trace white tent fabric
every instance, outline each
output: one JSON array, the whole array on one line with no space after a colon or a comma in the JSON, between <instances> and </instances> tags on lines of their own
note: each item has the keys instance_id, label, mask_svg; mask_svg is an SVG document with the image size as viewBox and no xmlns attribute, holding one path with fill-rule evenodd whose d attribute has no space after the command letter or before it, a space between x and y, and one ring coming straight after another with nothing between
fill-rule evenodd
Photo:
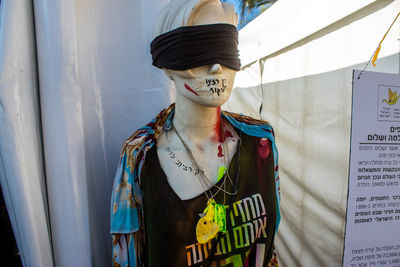
<instances>
[{"instance_id":1,"label":"white tent fabric","mask_svg":"<svg viewBox=\"0 0 400 267\"><path fill-rule=\"evenodd\" d=\"M352 73L353 68L362 69L375 50L386 31L400 10L400 1L317 1L280 0L240 31L240 52L245 66L235 82L237 87L226 106L235 111L253 114L260 112L261 118L271 122L276 132L279 155L282 200L281 204L282 220L278 233L276 244L281 266L341 266L347 198L351 111ZM400 54L399 41L400 33L399 20L383 42L376 69L369 65L368 70L398 74L400 70L399 58ZM236 105L246 93L245 84L250 84L248 95L262 95L262 105L252 103ZM259 75L258 84L253 79Z\"/></svg>"},{"instance_id":2,"label":"white tent fabric","mask_svg":"<svg viewBox=\"0 0 400 267\"><path fill-rule=\"evenodd\" d=\"M38 94L35 47L35 36L33 30L33 14L32 3L28 1L1 1L0 41L0 182L15 236L24 266L52 266L53 262L48 224L46 215L47 211L46 190L44 175Z\"/></svg>"},{"instance_id":3,"label":"white tent fabric","mask_svg":"<svg viewBox=\"0 0 400 267\"><path fill-rule=\"evenodd\" d=\"M151 66L149 46L156 17L167 0L118 1L96 0L81 1L61 0L2 0L1 5L1 51L0 126L1 183L24 266L53 266L53 255L55 266L109 266L111 262L111 238L109 232L109 212L112 184L122 142L136 129L146 123L171 102L170 83L162 72ZM42 159L42 135L45 165ZM50 216L46 221L47 202ZM35 35L38 44L35 48ZM46 197L46 187L48 194L48 203Z\"/></svg>"},{"instance_id":4,"label":"white tent fabric","mask_svg":"<svg viewBox=\"0 0 400 267\"><path fill-rule=\"evenodd\" d=\"M111 262L111 241L109 233L109 199L121 143L136 129L147 122L174 98L170 83L162 72L151 66L149 50L153 26L158 13L167 0L110 1L106 0L2 0L1 4L0 63L0 180L24 266L108 266ZM278 232L277 245L281 266L340 266L343 244L350 128L351 76L352 68L360 68L371 55L400 7L400 0L308 1L280 0L240 32L240 48L244 69L238 73L233 95L225 107L229 110L247 114L270 121L275 128L280 156L282 199L282 223ZM375 71L399 73L399 27L394 27L384 42Z\"/></svg>"}]
</instances>

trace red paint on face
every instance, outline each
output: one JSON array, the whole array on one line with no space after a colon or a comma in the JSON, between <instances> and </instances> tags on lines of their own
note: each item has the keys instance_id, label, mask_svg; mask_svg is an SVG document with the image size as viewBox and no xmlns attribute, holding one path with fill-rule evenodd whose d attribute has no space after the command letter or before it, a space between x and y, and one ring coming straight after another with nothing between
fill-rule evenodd
<instances>
[{"instance_id":1,"label":"red paint on face","mask_svg":"<svg viewBox=\"0 0 400 267\"><path fill-rule=\"evenodd\" d=\"M224 156L222 152L222 147L220 144L218 147L218 157L223 157Z\"/></svg>"},{"instance_id":2,"label":"red paint on face","mask_svg":"<svg viewBox=\"0 0 400 267\"><path fill-rule=\"evenodd\" d=\"M258 152L262 159L265 160L267 158L271 151L270 147L270 143L268 139L261 139L258 148Z\"/></svg>"},{"instance_id":3,"label":"red paint on face","mask_svg":"<svg viewBox=\"0 0 400 267\"><path fill-rule=\"evenodd\" d=\"M185 83L184 85L186 89L197 96L199 95L190 87L190 86Z\"/></svg>"}]
</instances>

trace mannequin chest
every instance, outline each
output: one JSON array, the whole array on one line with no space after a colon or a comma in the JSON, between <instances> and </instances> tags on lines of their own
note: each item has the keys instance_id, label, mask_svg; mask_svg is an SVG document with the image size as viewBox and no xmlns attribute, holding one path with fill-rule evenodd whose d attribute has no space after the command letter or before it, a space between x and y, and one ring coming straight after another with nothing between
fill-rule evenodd
<instances>
[{"instance_id":1,"label":"mannequin chest","mask_svg":"<svg viewBox=\"0 0 400 267\"><path fill-rule=\"evenodd\" d=\"M164 172L171 187L180 199L184 200L193 198L203 193L219 181L219 173L223 172L220 167L228 167L236 151L239 140L235 131L230 127L226 127L225 141L221 142L211 139L195 147L190 145L190 139L183 140L190 151L190 154L178 136L172 131L164 133L158 138L157 147L157 153L160 165Z\"/></svg>"}]
</instances>

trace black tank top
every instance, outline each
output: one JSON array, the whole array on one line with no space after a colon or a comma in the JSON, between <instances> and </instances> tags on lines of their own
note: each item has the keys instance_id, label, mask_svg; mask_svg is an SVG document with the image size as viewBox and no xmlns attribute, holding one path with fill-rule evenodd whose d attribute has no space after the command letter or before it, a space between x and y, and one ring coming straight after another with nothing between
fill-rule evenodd
<instances>
[{"instance_id":1,"label":"black tank top","mask_svg":"<svg viewBox=\"0 0 400 267\"><path fill-rule=\"evenodd\" d=\"M229 166L230 178L235 179L238 162L239 169L237 185L237 194L233 196L226 195L226 205L231 203L227 210L227 230L225 234L219 233L219 236L205 244L197 244L195 231L199 216L206 206L207 198L204 193L191 199L181 200L176 194L168 183L167 178L160 165L155 145L148 153L141 175L144 198L145 232L145 266L155 267L166 266L266 266L271 258L276 224L277 206L275 188L273 155L270 142L265 139L246 135L242 133L239 156L235 154ZM223 192L220 191L214 198L217 203L223 203ZM233 192L233 186L226 181L226 191ZM216 184L221 185L223 178ZM214 193L216 188L211 188Z\"/></svg>"}]
</instances>

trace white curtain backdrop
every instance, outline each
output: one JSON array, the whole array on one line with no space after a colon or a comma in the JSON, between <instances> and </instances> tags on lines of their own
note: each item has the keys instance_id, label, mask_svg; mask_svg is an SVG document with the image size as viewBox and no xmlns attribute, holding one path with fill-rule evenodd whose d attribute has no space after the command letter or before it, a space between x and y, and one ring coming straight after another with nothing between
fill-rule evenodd
<instances>
[{"instance_id":1,"label":"white curtain backdrop","mask_svg":"<svg viewBox=\"0 0 400 267\"><path fill-rule=\"evenodd\" d=\"M136 129L146 123L171 102L170 83L163 73L152 66L149 46L156 17L167 0L83 0L2 0L1 4L0 83L0 171L1 184L24 266L53 266L53 256L55 266L111 266L111 240L109 232L109 212L112 184L122 142ZM46 220L47 209L50 215Z\"/></svg>"},{"instance_id":2,"label":"white curtain backdrop","mask_svg":"<svg viewBox=\"0 0 400 267\"><path fill-rule=\"evenodd\" d=\"M34 32L32 3L28 1L1 1L0 18L0 149L0 180L1 186L16 240L24 266L52 266L53 262L47 216L47 204L41 136L40 115L38 96L37 71L35 49L35 36Z\"/></svg>"}]
</instances>

